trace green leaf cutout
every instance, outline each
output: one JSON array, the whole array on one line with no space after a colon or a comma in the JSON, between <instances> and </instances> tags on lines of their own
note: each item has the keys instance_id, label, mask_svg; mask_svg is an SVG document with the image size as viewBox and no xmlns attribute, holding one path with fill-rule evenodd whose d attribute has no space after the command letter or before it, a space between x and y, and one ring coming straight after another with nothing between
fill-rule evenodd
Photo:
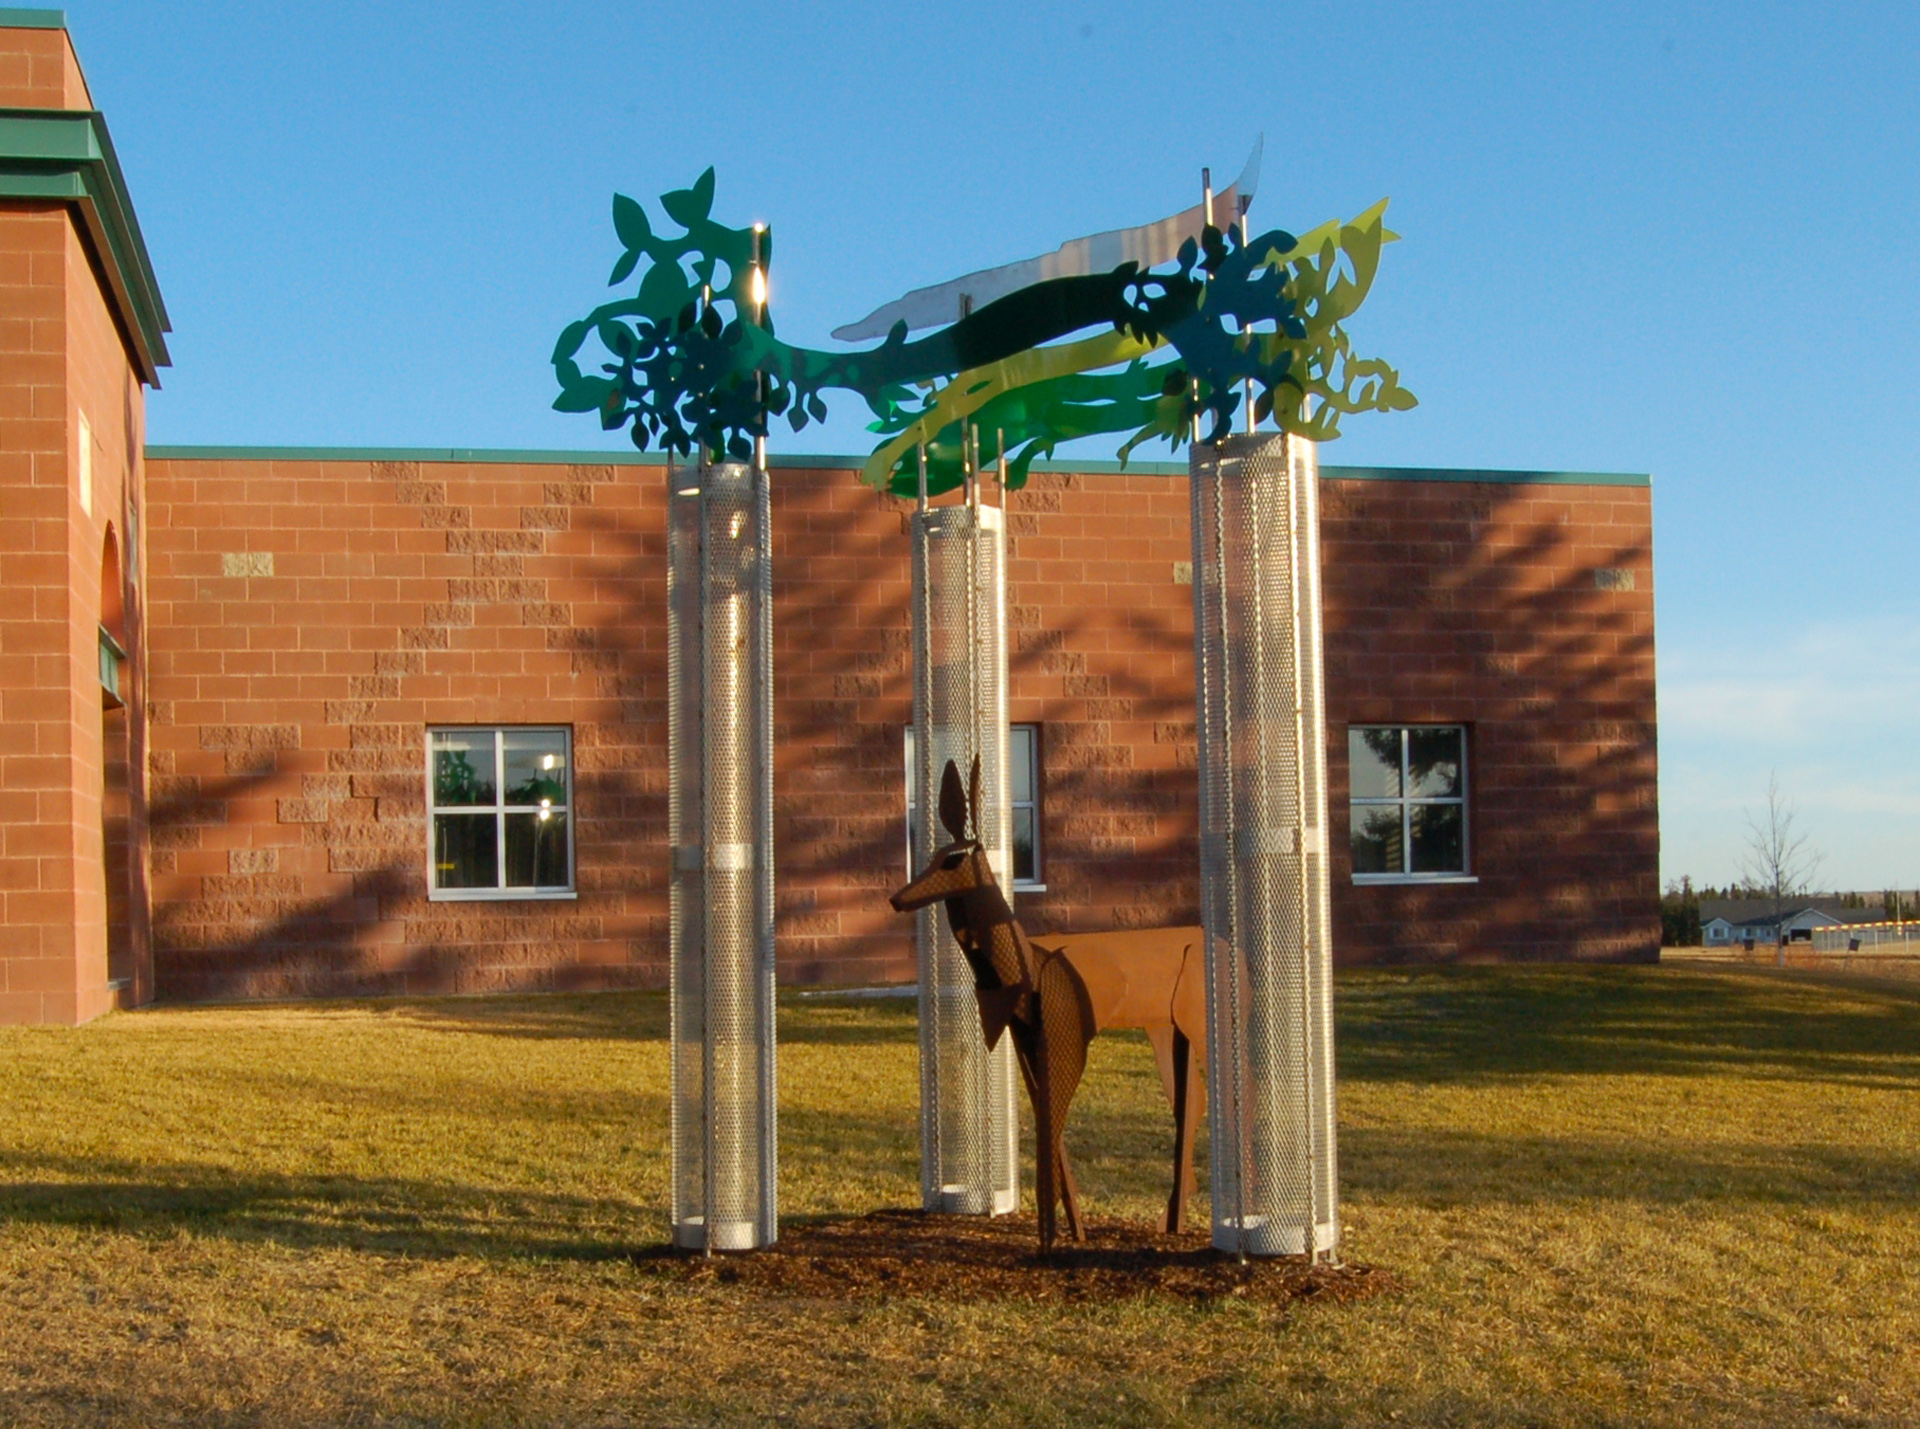
<instances>
[{"instance_id":1,"label":"green leaf cutout","mask_svg":"<svg viewBox=\"0 0 1920 1429\"><path fill-rule=\"evenodd\" d=\"M610 320L601 322L597 328L597 335L603 346L616 356L624 359L632 355L634 345L632 331L622 323Z\"/></svg>"},{"instance_id":2,"label":"green leaf cutout","mask_svg":"<svg viewBox=\"0 0 1920 1429\"><path fill-rule=\"evenodd\" d=\"M612 213L616 232L623 246L629 250L641 250L653 239L650 224L641 205L627 196L616 193L612 201Z\"/></svg>"},{"instance_id":3,"label":"green leaf cutout","mask_svg":"<svg viewBox=\"0 0 1920 1429\"><path fill-rule=\"evenodd\" d=\"M565 388L553 404L553 410L571 413L599 412L614 388L612 379L584 376L581 380Z\"/></svg>"},{"instance_id":4,"label":"green leaf cutout","mask_svg":"<svg viewBox=\"0 0 1920 1429\"><path fill-rule=\"evenodd\" d=\"M644 314L658 322L666 322L689 301L690 289L687 279L676 261L654 263L642 281L636 302Z\"/></svg>"},{"instance_id":5,"label":"green leaf cutout","mask_svg":"<svg viewBox=\"0 0 1920 1429\"><path fill-rule=\"evenodd\" d=\"M713 202L715 187L715 170L710 166L690 189L678 190L662 195L661 202L669 216L689 230L707 219Z\"/></svg>"}]
</instances>

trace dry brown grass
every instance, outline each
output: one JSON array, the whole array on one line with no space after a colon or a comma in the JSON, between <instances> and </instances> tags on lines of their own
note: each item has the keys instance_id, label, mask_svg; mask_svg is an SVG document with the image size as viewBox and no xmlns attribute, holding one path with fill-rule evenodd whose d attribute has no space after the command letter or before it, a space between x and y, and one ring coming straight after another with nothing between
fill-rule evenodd
<instances>
[{"instance_id":1,"label":"dry brown grass","mask_svg":"<svg viewBox=\"0 0 1920 1429\"><path fill-rule=\"evenodd\" d=\"M1353 974L1339 986L1345 1254L1389 1270L1403 1290L1359 1303L1292 1306L1147 1298L1075 1307L1021 1301L803 1300L653 1273L626 1252L662 1238L665 1194L664 1002L653 995L169 1011L114 1016L81 1031L0 1031L0 1422L11 1425L961 1424L1904 1425L1920 1420L1920 999L1891 992L1817 987L1732 972L1663 968ZM783 1005L783 1202L794 1222L909 1204L916 1195L912 1005L805 1001ZM1146 1219L1164 1195L1169 1125L1143 1043L1104 1037L1070 1131L1094 1213Z\"/></svg>"},{"instance_id":2,"label":"dry brown grass","mask_svg":"<svg viewBox=\"0 0 1920 1429\"><path fill-rule=\"evenodd\" d=\"M1854 953L1841 948L1813 950L1803 943L1792 946L1783 965L1775 948L1760 946L1749 954L1739 944L1728 947L1663 948L1662 962L1695 967L1730 966L1800 975L1813 980L1825 979L1838 984L1869 985L1888 982L1902 986L1920 982L1920 943L1908 941L1871 946Z\"/></svg>"}]
</instances>

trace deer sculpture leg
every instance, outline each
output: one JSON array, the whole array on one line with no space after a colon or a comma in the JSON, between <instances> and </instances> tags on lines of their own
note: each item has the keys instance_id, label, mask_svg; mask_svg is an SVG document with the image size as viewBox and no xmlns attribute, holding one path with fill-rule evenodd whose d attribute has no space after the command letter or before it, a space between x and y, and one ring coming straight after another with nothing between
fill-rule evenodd
<instances>
[{"instance_id":1,"label":"deer sculpture leg","mask_svg":"<svg viewBox=\"0 0 1920 1429\"><path fill-rule=\"evenodd\" d=\"M1036 1162L1051 1162L1053 1187L1064 1207L1069 1236L1077 1242L1086 1238L1075 1186L1064 1146L1064 1128L1071 1103L1085 1069L1087 1047L1094 1029L1084 987L1069 963L1058 957L1045 957L1038 970L1040 1032L1036 1040L1036 1129L1038 1137ZM1042 1230L1053 1219L1050 1201Z\"/></svg>"},{"instance_id":2,"label":"deer sculpture leg","mask_svg":"<svg viewBox=\"0 0 1920 1429\"><path fill-rule=\"evenodd\" d=\"M1009 1032L1015 1039L1017 1059L1035 1116L1036 1150L1035 1164L1036 1202L1039 1236L1043 1250L1050 1249L1056 1235L1056 1209L1061 1184L1058 1159L1048 1153L1052 1131L1046 1109L1052 1104L1047 1085L1046 1066L1038 1028L1016 1028Z\"/></svg>"},{"instance_id":3,"label":"deer sculpture leg","mask_svg":"<svg viewBox=\"0 0 1920 1429\"><path fill-rule=\"evenodd\" d=\"M1056 1174L1067 1225L1067 1232L1070 1238L1077 1242L1084 1242L1087 1238L1079 1207L1077 1185L1072 1172L1069 1156L1062 1140L1057 1158Z\"/></svg>"},{"instance_id":4,"label":"deer sculpture leg","mask_svg":"<svg viewBox=\"0 0 1920 1429\"><path fill-rule=\"evenodd\" d=\"M1150 1030L1149 1037L1175 1120L1172 1189L1161 1226L1162 1234L1174 1234L1183 1227L1188 1203L1196 1189L1193 1149L1198 1120L1204 1109L1193 1043L1186 1033L1175 1025Z\"/></svg>"},{"instance_id":5,"label":"deer sculpture leg","mask_svg":"<svg viewBox=\"0 0 1920 1429\"><path fill-rule=\"evenodd\" d=\"M1059 1215L1064 1210L1067 1238L1081 1243L1087 1239L1075 1182L1064 1140L1065 1121L1085 1064L1085 1042L1078 1042L1063 1053L1049 1042L1044 1022L1035 1034L1022 1035L1016 1043L1019 1063L1035 1115L1036 1149L1036 1199L1042 1248L1049 1250L1059 1234Z\"/></svg>"}]
</instances>

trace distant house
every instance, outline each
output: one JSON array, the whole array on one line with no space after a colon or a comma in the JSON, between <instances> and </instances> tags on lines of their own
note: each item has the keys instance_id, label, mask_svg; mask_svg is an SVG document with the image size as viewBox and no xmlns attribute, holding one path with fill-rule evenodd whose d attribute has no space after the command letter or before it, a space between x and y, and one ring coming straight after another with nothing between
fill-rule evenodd
<instances>
[{"instance_id":1,"label":"distant house","mask_svg":"<svg viewBox=\"0 0 1920 1429\"><path fill-rule=\"evenodd\" d=\"M1702 941L1705 946L1722 946L1749 941L1769 945L1784 941L1810 941L1813 929L1875 920L1885 916L1877 910L1843 907L1838 900L1817 898L1792 901L1785 912L1776 912L1772 899L1705 899L1701 900Z\"/></svg>"},{"instance_id":2,"label":"distant house","mask_svg":"<svg viewBox=\"0 0 1920 1429\"><path fill-rule=\"evenodd\" d=\"M1722 915L1702 922L1703 943L1708 946L1723 945L1751 940L1757 943L1771 944L1782 940L1783 934L1786 941L1804 941L1810 939L1812 928L1838 925L1843 921L1809 906L1777 915L1765 915L1734 923Z\"/></svg>"}]
</instances>

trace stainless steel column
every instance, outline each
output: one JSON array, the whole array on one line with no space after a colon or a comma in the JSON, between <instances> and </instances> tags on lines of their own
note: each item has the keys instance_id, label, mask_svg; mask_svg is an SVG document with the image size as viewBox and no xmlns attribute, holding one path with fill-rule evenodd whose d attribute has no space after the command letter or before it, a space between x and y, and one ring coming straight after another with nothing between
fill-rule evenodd
<instances>
[{"instance_id":1,"label":"stainless steel column","mask_svg":"<svg viewBox=\"0 0 1920 1429\"><path fill-rule=\"evenodd\" d=\"M1213 1245L1257 1255L1296 1254L1332 1259L1338 1239L1323 679L1316 453L1311 442L1263 433L1194 446L1190 459L1200 779L1202 910L1207 935L1209 998L1208 1064Z\"/></svg>"},{"instance_id":2,"label":"stainless steel column","mask_svg":"<svg viewBox=\"0 0 1920 1429\"><path fill-rule=\"evenodd\" d=\"M1009 791L1004 512L969 503L916 512L911 523L913 557L915 872L950 838L936 816L941 773L950 758L966 778L976 751L982 764L982 840L1003 891L1012 903L1011 814ZM922 1187L925 1210L998 1215L1017 1209L1019 1194L1014 1056L1009 1036L990 1054L985 1046L971 972L951 933L943 909L935 905L917 913L921 1071Z\"/></svg>"},{"instance_id":3,"label":"stainless steel column","mask_svg":"<svg viewBox=\"0 0 1920 1429\"><path fill-rule=\"evenodd\" d=\"M765 472L744 462L669 470L669 750L671 873L672 1213L674 1243L691 1249L746 1250L769 1244L777 1237L777 1160L774 991L769 494Z\"/></svg>"}]
</instances>

